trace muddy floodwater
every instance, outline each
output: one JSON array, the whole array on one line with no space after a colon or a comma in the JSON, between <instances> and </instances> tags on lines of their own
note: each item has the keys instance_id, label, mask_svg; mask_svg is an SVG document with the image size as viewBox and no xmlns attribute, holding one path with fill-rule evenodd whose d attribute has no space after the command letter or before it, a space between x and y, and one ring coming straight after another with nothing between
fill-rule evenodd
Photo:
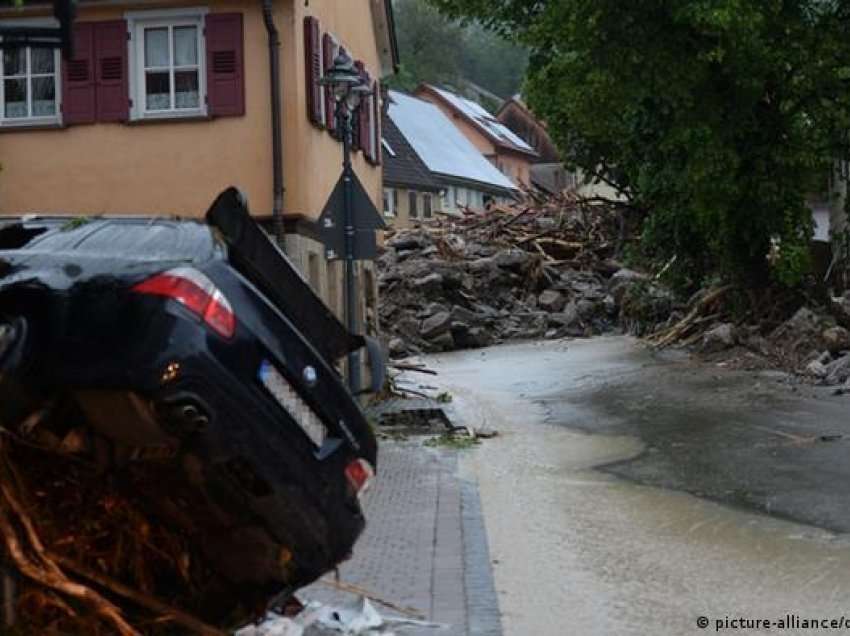
<instances>
[{"instance_id":1,"label":"muddy floodwater","mask_svg":"<svg viewBox=\"0 0 850 636\"><path fill-rule=\"evenodd\" d=\"M501 436L463 454L462 474L479 482L505 633L512 636L579 634L642 635L717 633L717 622L741 618L777 621L792 613L801 619L850 619L850 543L844 534L850 527L850 438L849 397L834 397L808 389L793 392L776 376L735 373L695 364L676 356L655 356L629 338L602 338L582 341L525 344L429 357L427 362L440 373L435 383L454 392L454 407L465 423L499 429ZM720 633L837 633L826 629L720 629ZM699 617L710 619L706 630L696 626Z\"/></svg>"}]
</instances>

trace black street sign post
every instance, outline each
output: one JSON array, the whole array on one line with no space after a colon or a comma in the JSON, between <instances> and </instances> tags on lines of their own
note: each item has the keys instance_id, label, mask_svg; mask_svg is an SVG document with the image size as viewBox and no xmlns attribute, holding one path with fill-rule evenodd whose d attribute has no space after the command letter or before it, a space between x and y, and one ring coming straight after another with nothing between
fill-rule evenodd
<instances>
[{"instance_id":1,"label":"black street sign post","mask_svg":"<svg viewBox=\"0 0 850 636\"><path fill-rule=\"evenodd\" d=\"M355 335L358 329L358 318L356 314L356 285L355 260L373 260L377 254L376 230L387 228L385 223L353 169L350 158L350 115L346 118L340 118L344 145L343 174L334 189L319 219L319 228L328 260L345 260L346 313L348 330ZM360 391L360 365L358 352L350 352L348 359L349 387L354 395Z\"/></svg>"},{"instance_id":2,"label":"black street sign post","mask_svg":"<svg viewBox=\"0 0 850 636\"><path fill-rule=\"evenodd\" d=\"M354 231L353 252L353 260L374 260L377 256L377 245L376 232L387 227L379 212L366 192L361 182L352 170L352 211ZM345 260L345 220L344 215L345 193L344 175L336 185L318 221L322 240L325 246L326 259L331 260Z\"/></svg>"}]
</instances>

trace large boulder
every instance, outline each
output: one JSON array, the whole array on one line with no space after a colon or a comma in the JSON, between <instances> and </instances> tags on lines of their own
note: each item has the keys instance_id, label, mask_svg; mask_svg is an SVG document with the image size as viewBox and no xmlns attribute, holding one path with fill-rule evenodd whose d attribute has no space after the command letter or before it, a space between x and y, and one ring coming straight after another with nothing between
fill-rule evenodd
<instances>
[{"instance_id":1,"label":"large boulder","mask_svg":"<svg viewBox=\"0 0 850 636\"><path fill-rule=\"evenodd\" d=\"M451 328L451 333L454 343L457 348L464 349L480 348L488 346L492 341L489 332L480 327L473 327L461 322L453 322Z\"/></svg>"},{"instance_id":2,"label":"large boulder","mask_svg":"<svg viewBox=\"0 0 850 636\"><path fill-rule=\"evenodd\" d=\"M850 377L850 354L848 354L826 365L826 382L831 385L841 384L847 382Z\"/></svg>"},{"instance_id":3,"label":"large boulder","mask_svg":"<svg viewBox=\"0 0 850 636\"><path fill-rule=\"evenodd\" d=\"M835 317L839 325L844 327L850 329L850 292L846 292L843 296L836 297L832 299L831 308L832 313Z\"/></svg>"},{"instance_id":4,"label":"large boulder","mask_svg":"<svg viewBox=\"0 0 850 636\"><path fill-rule=\"evenodd\" d=\"M520 249L513 248L501 251L492 258L498 267L518 273L522 272L528 265L532 261L536 260L536 257L525 251Z\"/></svg>"},{"instance_id":5,"label":"large boulder","mask_svg":"<svg viewBox=\"0 0 850 636\"><path fill-rule=\"evenodd\" d=\"M421 293L429 296L438 294L442 291L444 278L440 273L432 273L424 277L411 282L411 288Z\"/></svg>"},{"instance_id":6,"label":"large boulder","mask_svg":"<svg viewBox=\"0 0 850 636\"><path fill-rule=\"evenodd\" d=\"M498 267L493 257L482 257L471 261L468 265L468 270L472 273L478 276L497 273Z\"/></svg>"},{"instance_id":7,"label":"large boulder","mask_svg":"<svg viewBox=\"0 0 850 636\"><path fill-rule=\"evenodd\" d=\"M566 305L562 312L548 315L548 326L555 328L555 333L558 337L567 336L579 337L585 335L586 329L578 310L576 301L573 301Z\"/></svg>"},{"instance_id":8,"label":"large boulder","mask_svg":"<svg viewBox=\"0 0 850 636\"><path fill-rule=\"evenodd\" d=\"M420 329L420 336L427 340L433 340L446 333L450 332L452 321L450 313L445 311L441 311L423 320Z\"/></svg>"},{"instance_id":9,"label":"large boulder","mask_svg":"<svg viewBox=\"0 0 850 636\"><path fill-rule=\"evenodd\" d=\"M826 366L819 360L817 359L810 362L806 365L805 372L808 375L820 379L826 378L829 372Z\"/></svg>"},{"instance_id":10,"label":"large boulder","mask_svg":"<svg viewBox=\"0 0 850 636\"><path fill-rule=\"evenodd\" d=\"M454 305L451 309L451 318L453 322L466 323L464 324L472 325L482 320L482 316L474 311L458 305Z\"/></svg>"},{"instance_id":11,"label":"large boulder","mask_svg":"<svg viewBox=\"0 0 850 636\"><path fill-rule=\"evenodd\" d=\"M701 351L705 353L713 353L725 350L734 346L737 341L735 326L731 323L723 323L707 331L703 336L701 346Z\"/></svg>"},{"instance_id":12,"label":"large boulder","mask_svg":"<svg viewBox=\"0 0 850 636\"><path fill-rule=\"evenodd\" d=\"M455 342L450 331L447 331L430 340L430 346L437 351L450 351L455 349Z\"/></svg>"},{"instance_id":13,"label":"large boulder","mask_svg":"<svg viewBox=\"0 0 850 636\"><path fill-rule=\"evenodd\" d=\"M603 311L603 306L601 302L597 302L585 298L581 298L575 302L575 307L578 314L583 321L590 321Z\"/></svg>"},{"instance_id":14,"label":"large boulder","mask_svg":"<svg viewBox=\"0 0 850 636\"><path fill-rule=\"evenodd\" d=\"M409 314L405 313L404 315L392 323L393 331L394 333L402 335L406 340L410 340L419 335L421 322Z\"/></svg>"},{"instance_id":15,"label":"large boulder","mask_svg":"<svg viewBox=\"0 0 850 636\"><path fill-rule=\"evenodd\" d=\"M390 339L388 346L388 353L391 358L397 358L406 356L408 353L408 347L404 340L398 337Z\"/></svg>"},{"instance_id":16,"label":"large boulder","mask_svg":"<svg viewBox=\"0 0 850 636\"><path fill-rule=\"evenodd\" d=\"M850 331L840 326L831 327L823 331L821 335L824 345L832 354L843 351L850 350Z\"/></svg>"},{"instance_id":17,"label":"large boulder","mask_svg":"<svg viewBox=\"0 0 850 636\"><path fill-rule=\"evenodd\" d=\"M542 292L537 299L537 305L540 309L551 313L560 312L564 307L566 303L566 299L561 292L554 290L547 290Z\"/></svg>"},{"instance_id":18,"label":"large boulder","mask_svg":"<svg viewBox=\"0 0 850 636\"><path fill-rule=\"evenodd\" d=\"M818 330L821 320L819 316L807 307L801 307L795 314L784 323L778 329L789 335L810 334Z\"/></svg>"},{"instance_id":19,"label":"large boulder","mask_svg":"<svg viewBox=\"0 0 850 636\"><path fill-rule=\"evenodd\" d=\"M447 306L438 302L429 302L417 315L421 318L427 318L435 314L448 311Z\"/></svg>"},{"instance_id":20,"label":"large boulder","mask_svg":"<svg viewBox=\"0 0 850 636\"><path fill-rule=\"evenodd\" d=\"M433 241L430 234L424 230L417 230L413 231L403 231L387 241L387 245L393 248L397 251L405 251L423 249L433 245Z\"/></svg>"}]
</instances>

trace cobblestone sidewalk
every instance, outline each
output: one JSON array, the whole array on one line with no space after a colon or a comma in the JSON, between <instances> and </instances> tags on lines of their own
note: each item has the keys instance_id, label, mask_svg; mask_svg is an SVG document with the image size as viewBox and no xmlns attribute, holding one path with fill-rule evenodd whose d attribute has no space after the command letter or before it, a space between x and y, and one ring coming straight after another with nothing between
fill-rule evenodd
<instances>
[{"instance_id":1,"label":"cobblestone sidewalk","mask_svg":"<svg viewBox=\"0 0 850 636\"><path fill-rule=\"evenodd\" d=\"M386 442L380 448L378 480L364 502L369 526L356 546L353 559L340 568L341 580L364 588L384 599L402 606L416 608L432 622L448 625L448 630L409 628L400 633L416 636L427 634L458 636L499 636L503 634L477 486L457 477L457 450L424 448L420 442ZM351 597L318 584L299 592L300 598L332 604L351 601Z\"/></svg>"}]
</instances>

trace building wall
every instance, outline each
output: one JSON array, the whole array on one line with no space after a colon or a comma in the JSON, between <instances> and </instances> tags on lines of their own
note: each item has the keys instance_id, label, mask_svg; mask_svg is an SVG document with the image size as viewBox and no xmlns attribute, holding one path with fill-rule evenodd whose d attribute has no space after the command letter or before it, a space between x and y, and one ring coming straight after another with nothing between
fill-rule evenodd
<instances>
[{"instance_id":1,"label":"building wall","mask_svg":"<svg viewBox=\"0 0 850 636\"><path fill-rule=\"evenodd\" d=\"M523 156L518 154L502 152L491 159L500 170L502 172L518 185L526 187L531 187L531 162Z\"/></svg>"},{"instance_id":2,"label":"building wall","mask_svg":"<svg viewBox=\"0 0 850 636\"><path fill-rule=\"evenodd\" d=\"M211 12L243 12L246 115L209 120L130 123L99 123L44 130L0 128L0 214L43 213L129 213L159 215L201 216L219 191L234 184L247 193L254 214L269 215L272 209L271 135L267 37L259 3L217 0L207 2L116 4L78 7L79 22L122 19L125 11L158 8L207 6ZM276 3L275 20L281 35L285 212L318 216L341 171L341 145L309 122L306 111L303 18L308 13L321 19L322 29L333 32L354 57L362 59L373 76L378 77L380 66L369 0L312 0L308 6L297 0ZM380 201L381 168L369 165L359 152L354 158L354 167L377 206ZM38 10L22 12L24 16L38 15Z\"/></svg>"},{"instance_id":3,"label":"building wall","mask_svg":"<svg viewBox=\"0 0 850 636\"><path fill-rule=\"evenodd\" d=\"M342 146L325 131L310 124L308 120L305 75L303 18L309 14L320 19L321 31L332 33L349 52L353 58L362 60L373 78L380 78L380 63L369 0L312 0L308 3L298 0L286 3L284 24L289 37L283 38L281 51L284 89L284 169L286 190L284 204L284 211L318 217L341 173ZM360 152L353 155L354 169L379 210L382 198L382 174L380 166L371 166Z\"/></svg>"},{"instance_id":4,"label":"building wall","mask_svg":"<svg viewBox=\"0 0 850 636\"><path fill-rule=\"evenodd\" d=\"M46 130L0 129L0 213L76 213L83 214L120 213L202 215L218 192L230 185L237 185L247 193L255 211L268 211L271 207L270 147L268 143L269 95L267 74L249 72L263 64L265 35L259 10L253 6L231 1L208 3L211 12L244 11L245 96L248 113L245 117L228 117L208 121L148 123L98 123ZM78 7L78 21L120 20L126 11L153 7L139 4L122 6ZM200 6L197 2L181 6Z\"/></svg>"},{"instance_id":5,"label":"building wall","mask_svg":"<svg viewBox=\"0 0 850 636\"><path fill-rule=\"evenodd\" d=\"M392 228L399 229L406 229L420 223L426 223L434 218L441 208L441 199L438 193L432 193L390 186L385 188L391 198L394 194L396 202L390 213L384 212L385 219ZM424 199L427 195L431 197L431 218L424 217ZM411 193L416 197L417 213L415 217L411 215L410 197Z\"/></svg>"},{"instance_id":6,"label":"building wall","mask_svg":"<svg viewBox=\"0 0 850 636\"><path fill-rule=\"evenodd\" d=\"M129 10L207 6L210 12L242 12L245 92L245 115L208 120L129 123L98 123L45 130L0 128L0 214L50 213L59 214L122 214L202 216L218 192L233 184L247 193L253 214L267 217L272 211L272 169L268 40L259 1L215 0L208 2L78 5L78 21L118 20ZM342 145L308 119L305 76L304 17L311 14L320 20L322 32L331 32L355 59L363 60L371 76L379 80L381 67L371 12L377 5L372 0L285 0L275 3L275 23L280 33L281 47L284 213L318 218L342 170ZM341 320L345 316L343 263L325 261L323 245L303 236L288 235L284 245L301 272ZM377 328L377 286L372 263L358 264L359 312L361 328L373 334ZM379 210L381 201L382 168L367 163L361 152L353 156L354 168ZM27 9L25 16L38 15L38 10Z\"/></svg>"}]
</instances>

